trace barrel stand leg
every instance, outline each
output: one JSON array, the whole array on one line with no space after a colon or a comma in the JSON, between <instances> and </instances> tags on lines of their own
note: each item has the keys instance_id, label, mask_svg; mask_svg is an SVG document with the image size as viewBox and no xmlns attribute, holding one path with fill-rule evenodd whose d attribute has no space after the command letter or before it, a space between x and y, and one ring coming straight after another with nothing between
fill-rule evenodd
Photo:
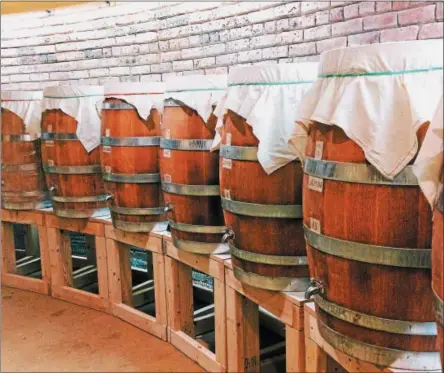
<instances>
[{"instance_id":1,"label":"barrel stand leg","mask_svg":"<svg viewBox=\"0 0 444 373\"><path fill-rule=\"evenodd\" d=\"M6 222L2 222L2 282L5 274L16 274L16 263L15 244L14 239L13 224Z\"/></svg>"},{"instance_id":2,"label":"barrel stand leg","mask_svg":"<svg viewBox=\"0 0 444 373\"><path fill-rule=\"evenodd\" d=\"M310 338L311 327L310 322L312 317L306 310L305 315L305 353L306 358L305 367L307 372L317 372L322 373L327 372L327 365L328 357L326 353L317 345L317 343Z\"/></svg>"}]
</instances>

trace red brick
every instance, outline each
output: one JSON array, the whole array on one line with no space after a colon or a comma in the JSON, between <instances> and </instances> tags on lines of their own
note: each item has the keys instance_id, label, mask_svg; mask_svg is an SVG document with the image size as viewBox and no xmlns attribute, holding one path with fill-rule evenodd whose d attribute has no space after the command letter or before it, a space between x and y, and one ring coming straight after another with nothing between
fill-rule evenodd
<instances>
[{"instance_id":1,"label":"red brick","mask_svg":"<svg viewBox=\"0 0 444 373\"><path fill-rule=\"evenodd\" d=\"M443 22L435 22L437 23L433 23L421 25L419 33L418 39L428 39L439 38L443 38L444 36Z\"/></svg>"},{"instance_id":2,"label":"red brick","mask_svg":"<svg viewBox=\"0 0 444 373\"><path fill-rule=\"evenodd\" d=\"M346 19L355 18L359 16L359 4L354 4L344 7L344 18Z\"/></svg>"},{"instance_id":3,"label":"red brick","mask_svg":"<svg viewBox=\"0 0 444 373\"><path fill-rule=\"evenodd\" d=\"M377 12L381 12L390 11L392 8L392 3L389 1L379 1L377 2L376 3L376 10Z\"/></svg>"},{"instance_id":4,"label":"red brick","mask_svg":"<svg viewBox=\"0 0 444 373\"><path fill-rule=\"evenodd\" d=\"M381 43L385 42L396 41L401 41L416 40L418 34L419 26L413 26L403 27L395 29L383 30L382 29L380 39Z\"/></svg>"},{"instance_id":5,"label":"red brick","mask_svg":"<svg viewBox=\"0 0 444 373\"><path fill-rule=\"evenodd\" d=\"M443 20L444 18L443 14L444 12L444 4L443 2L439 2L437 3L436 12L436 19L439 20Z\"/></svg>"},{"instance_id":6,"label":"red brick","mask_svg":"<svg viewBox=\"0 0 444 373\"><path fill-rule=\"evenodd\" d=\"M332 35L344 35L349 34L358 33L362 31L362 19L354 19L347 21L333 24L332 27Z\"/></svg>"},{"instance_id":7,"label":"red brick","mask_svg":"<svg viewBox=\"0 0 444 373\"><path fill-rule=\"evenodd\" d=\"M347 38L345 37L340 37L338 38L334 38L320 41L316 42L316 48L318 53L321 53L330 50L340 48L345 48L347 45Z\"/></svg>"},{"instance_id":8,"label":"red brick","mask_svg":"<svg viewBox=\"0 0 444 373\"><path fill-rule=\"evenodd\" d=\"M435 20L435 10L436 6L434 5L427 6L415 8L400 12L398 14L399 25L403 26L406 25L422 23L427 23Z\"/></svg>"},{"instance_id":9,"label":"red brick","mask_svg":"<svg viewBox=\"0 0 444 373\"><path fill-rule=\"evenodd\" d=\"M359 15L362 16L363 16L375 13L375 2L373 1L367 1L359 4Z\"/></svg>"},{"instance_id":10,"label":"red brick","mask_svg":"<svg viewBox=\"0 0 444 373\"><path fill-rule=\"evenodd\" d=\"M379 43L379 32L377 31L373 31L375 32L370 32L361 34L353 35L348 36L348 46L361 45L368 44Z\"/></svg>"},{"instance_id":11,"label":"red brick","mask_svg":"<svg viewBox=\"0 0 444 373\"><path fill-rule=\"evenodd\" d=\"M363 20L363 29L367 31L368 30L382 29L386 28L395 27L397 26L397 14L395 13L388 13L384 14L365 17Z\"/></svg>"},{"instance_id":12,"label":"red brick","mask_svg":"<svg viewBox=\"0 0 444 373\"><path fill-rule=\"evenodd\" d=\"M342 8L334 8L330 10L330 19L329 17L330 22L344 21L344 8L340 7Z\"/></svg>"},{"instance_id":13,"label":"red brick","mask_svg":"<svg viewBox=\"0 0 444 373\"><path fill-rule=\"evenodd\" d=\"M408 9L410 5L409 2L410 1L394 1L392 6L393 8L393 10L397 10Z\"/></svg>"}]
</instances>

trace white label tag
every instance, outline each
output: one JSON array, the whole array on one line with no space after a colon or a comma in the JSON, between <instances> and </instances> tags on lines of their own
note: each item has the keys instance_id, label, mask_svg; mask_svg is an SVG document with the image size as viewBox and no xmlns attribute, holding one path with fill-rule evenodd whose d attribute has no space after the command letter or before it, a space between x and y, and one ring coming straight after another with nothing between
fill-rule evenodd
<instances>
[{"instance_id":1,"label":"white label tag","mask_svg":"<svg viewBox=\"0 0 444 373\"><path fill-rule=\"evenodd\" d=\"M223 158L222 161L222 167L226 169L232 169L232 160L230 159Z\"/></svg>"},{"instance_id":2,"label":"white label tag","mask_svg":"<svg viewBox=\"0 0 444 373\"><path fill-rule=\"evenodd\" d=\"M111 153L111 146L102 145L104 146L102 146L102 151L106 153Z\"/></svg>"},{"instance_id":3,"label":"white label tag","mask_svg":"<svg viewBox=\"0 0 444 373\"><path fill-rule=\"evenodd\" d=\"M170 129L165 129L164 133L164 137L167 139L170 139L171 137L171 133Z\"/></svg>"},{"instance_id":4,"label":"white label tag","mask_svg":"<svg viewBox=\"0 0 444 373\"><path fill-rule=\"evenodd\" d=\"M315 232L320 234L321 232L321 228L320 221L316 219L312 218L310 218L310 229Z\"/></svg>"},{"instance_id":5,"label":"white label tag","mask_svg":"<svg viewBox=\"0 0 444 373\"><path fill-rule=\"evenodd\" d=\"M224 189L224 198L227 198L225 199L231 200L231 195L230 190Z\"/></svg>"},{"instance_id":6,"label":"white label tag","mask_svg":"<svg viewBox=\"0 0 444 373\"><path fill-rule=\"evenodd\" d=\"M105 172L107 173L111 173L111 166L105 166Z\"/></svg>"},{"instance_id":7,"label":"white label tag","mask_svg":"<svg viewBox=\"0 0 444 373\"><path fill-rule=\"evenodd\" d=\"M163 175L163 181L169 183L173 182L172 181L171 175L167 174Z\"/></svg>"},{"instance_id":8,"label":"white label tag","mask_svg":"<svg viewBox=\"0 0 444 373\"><path fill-rule=\"evenodd\" d=\"M47 131L48 133L52 133L52 125L48 125L47 127Z\"/></svg>"},{"instance_id":9,"label":"white label tag","mask_svg":"<svg viewBox=\"0 0 444 373\"><path fill-rule=\"evenodd\" d=\"M231 145L231 141L232 135L231 133L227 133L226 136L226 145L229 146Z\"/></svg>"},{"instance_id":10,"label":"white label tag","mask_svg":"<svg viewBox=\"0 0 444 373\"><path fill-rule=\"evenodd\" d=\"M323 192L323 179L311 176L309 176L308 181L308 188L315 191L322 192Z\"/></svg>"},{"instance_id":11,"label":"white label tag","mask_svg":"<svg viewBox=\"0 0 444 373\"><path fill-rule=\"evenodd\" d=\"M54 161L50 159L48 161L48 165L50 166L54 166Z\"/></svg>"},{"instance_id":12,"label":"white label tag","mask_svg":"<svg viewBox=\"0 0 444 373\"><path fill-rule=\"evenodd\" d=\"M170 158L171 157L171 153L170 149L164 149L163 152L164 157Z\"/></svg>"},{"instance_id":13,"label":"white label tag","mask_svg":"<svg viewBox=\"0 0 444 373\"><path fill-rule=\"evenodd\" d=\"M108 137L110 136L110 129L105 129L105 136Z\"/></svg>"},{"instance_id":14,"label":"white label tag","mask_svg":"<svg viewBox=\"0 0 444 373\"><path fill-rule=\"evenodd\" d=\"M54 145L54 140L46 140L48 141L44 141L44 145L48 146L49 147L53 147Z\"/></svg>"},{"instance_id":15,"label":"white label tag","mask_svg":"<svg viewBox=\"0 0 444 373\"><path fill-rule=\"evenodd\" d=\"M314 158L317 159L322 159L323 155L323 142L321 141L316 141L315 150L315 154Z\"/></svg>"}]
</instances>

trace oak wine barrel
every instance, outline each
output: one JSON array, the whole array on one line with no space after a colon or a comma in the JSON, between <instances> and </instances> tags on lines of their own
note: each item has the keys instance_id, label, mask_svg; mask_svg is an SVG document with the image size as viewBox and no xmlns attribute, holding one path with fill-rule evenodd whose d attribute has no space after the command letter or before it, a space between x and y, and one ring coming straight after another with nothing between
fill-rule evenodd
<instances>
[{"instance_id":1,"label":"oak wine barrel","mask_svg":"<svg viewBox=\"0 0 444 373\"><path fill-rule=\"evenodd\" d=\"M395 119L405 112L402 81L418 81L416 89L424 89L419 94L428 95L431 102L436 101L439 88L433 80L428 87L425 81L439 79L440 71L429 66L440 59L428 45L399 45L391 44L329 51L322 55L319 71L320 77L313 87L312 108L304 118L311 119L305 156L303 190L304 226L312 285L307 292L308 297L313 296L318 315L320 333L329 344L348 355L384 367L422 371L439 369L439 359L436 351L437 329L434 319L434 300L430 282L432 226L432 213L427 201L420 189L412 167L416 153L396 153L392 149L403 149L398 139L402 138L409 151L411 147L406 140L413 133L412 142L420 148L434 111L422 109L423 117L397 123ZM377 91L382 93L377 102L384 103L381 107L372 106L370 96ZM372 137L359 138L359 131L366 131L374 124ZM383 171L407 163L389 178ZM377 62L389 57L391 65L383 66ZM383 146L380 139L385 130L387 148ZM409 102L414 112L422 103ZM399 83L400 89L382 90L384 86L396 87ZM355 102L343 99L353 94ZM378 161L371 157L376 154L381 156ZM366 66L356 73L356 66ZM384 72L383 67L393 73ZM334 113L331 117L323 113Z\"/></svg>"},{"instance_id":2,"label":"oak wine barrel","mask_svg":"<svg viewBox=\"0 0 444 373\"><path fill-rule=\"evenodd\" d=\"M103 177L105 188L111 199L110 208L113 224L117 228L132 232L150 232L157 222L165 221L164 205L160 182L160 175L158 158L160 139L160 110L162 105L164 88L162 83L151 83L147 84L133 83L122 83L105 86L105 101L102 107L102 147L101 156Z\"/></svg>"},{"instance_id":3,"label":"oak wine barrel","mask_svg":"<svg viewBox=\"0 0 444 373\"><path fill-rule=\"evenodd\" d=\"M210 254L220 247L225 230L219 192L218 152L210 152L211 146L215 132L216 119L211 113L218 97L224 92L226 85L226 78L222 76L188 76L176 77L166 82L164 109L161 126L162 133L160 159L160 164L162 180L162 188L169 215L169 223L174 245L179 249L201 254Z\"/></svg>"},{"instance_id":4,"label":"oak wine barrel","mask_svg":"<svg viewBox=\"0 0 444 373\"><path fill-rule=\"evenodd\" d=\"M43 96L41 91L2 91L1 95L2 151L2 208L14 210L31 210L50 206L49 195L46 187L41 160L39 132L41 112L40 107L40 102Z\"/></svg>"},{"instance_id":5,"label":"oak wine barrel","mask_svg":"<svg viewBox=\"0 0 444 373\"><path fill-rule=\"evenodd\" d=\"M99 106L103 99L103 87L89 86L61 86L45 88L44 92L42 126L42 156L47 185L50 191L55 214L60 217L83 219L100 214L109 214L106 205L106 196L101 175L100 154L100 127ZM80 113L79 121L74 117ZM89 149L85 148L86 143Z\"/></svg>"}]
</instances>

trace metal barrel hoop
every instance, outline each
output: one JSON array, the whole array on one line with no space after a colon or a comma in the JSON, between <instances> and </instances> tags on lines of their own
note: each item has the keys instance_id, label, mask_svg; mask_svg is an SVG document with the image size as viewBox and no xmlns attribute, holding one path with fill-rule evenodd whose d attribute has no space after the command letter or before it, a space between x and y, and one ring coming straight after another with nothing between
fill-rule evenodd
<instances>
[{"instance_id":1,"label":"metal barrel hoop","mask_svg":"<svg viewBox=\"0 0 444 373\"><path fill-rule=\"evenodd\" d=\"M123 147L141 147L160 146L160 136L140 137L121 137L101 136L101 145L105 146L116 147L122 146Z\"/></svg>"}]
</instances>

